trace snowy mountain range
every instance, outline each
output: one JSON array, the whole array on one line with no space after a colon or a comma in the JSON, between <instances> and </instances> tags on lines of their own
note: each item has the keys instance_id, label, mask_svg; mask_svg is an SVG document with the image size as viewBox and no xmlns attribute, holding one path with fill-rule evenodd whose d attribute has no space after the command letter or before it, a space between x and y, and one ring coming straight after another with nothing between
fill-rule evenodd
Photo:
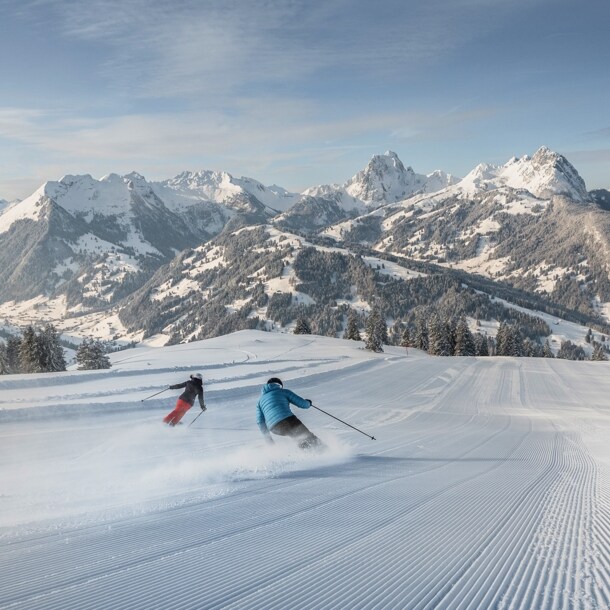
<instances>
[{"instance_id":1,"label":"snowy mountain range","mask_svg":"<svg viewBox=\"0 0 610 610\"><path fill-rule=\"evenodd\" d=\"M165 181L151 183L135 171L122 177L113 173L98 180L88 176L65 176L57 182L47 182L25 200L0 207L0 316L15 324L50 317L74 334L136 338L158 332L175 341L210 335L209 307L216 306L213 333L223 332L222 311L239 312L245 328L254 318L276 324L268 314L268 302L276 292L291 294L303 308L318 302L313 279L305 281L293 267L299 250L311 248L349 254L367 249L376 260L398 255L402 261L401 282L418 276L407 268L429 263L463 271L502 281L603 322L610 320L610 220L607 191L588 192L576 169L561 155L542 146L534 155L515 158L500 166L480 164L461 180L439 170L428 175L418 174L390 151L373 157L367 166L343 184L317 186L296 194L276 185L268 187L253 179L212 171L185 172ZM182 299L198 312L185 331L184 316L188 315ZM355 288L346 304L362 304L363 291ZM242 296L231 300L226 291L240 284ZM182 315L180 334L162 326L164 320L175 326Z\"/></svg>"}]
</instances>

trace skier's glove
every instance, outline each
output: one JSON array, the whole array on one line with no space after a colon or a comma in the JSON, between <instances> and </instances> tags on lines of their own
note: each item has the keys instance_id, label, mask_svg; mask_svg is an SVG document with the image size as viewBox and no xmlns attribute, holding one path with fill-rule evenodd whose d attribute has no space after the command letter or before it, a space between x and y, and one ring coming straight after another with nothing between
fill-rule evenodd
<instances>
[{"instance_id":1,"label":"skier's glove","mask_svg":"<svg viewBox=\"0 0 610 610\"><path fill-rule=\"evenodd\" d=\"M204 411L208 410L207 409L205 405L206 404L201 404L203 405L199 405L201 406L201 410Z\"/></svg>"},{"instance_id":2,"label":"skier's glove","mask_svg":"<svg viewBox=\"0 0 610 610\"><path fill-rule=\"evenodd\" d=\"M311 399L305 399L309 404L311 407L313 404L313 403Z\"/></svg>"}]
</instances>

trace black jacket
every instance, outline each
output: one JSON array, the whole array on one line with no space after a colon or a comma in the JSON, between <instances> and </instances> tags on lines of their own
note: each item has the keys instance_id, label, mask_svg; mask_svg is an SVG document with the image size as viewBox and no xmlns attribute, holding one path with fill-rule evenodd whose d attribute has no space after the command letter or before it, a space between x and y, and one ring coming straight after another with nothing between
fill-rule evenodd
<instances>
[{"instance_id":1,"label":"black jacket","mask_svg":"<svg viewBox=\"0 0 610 610\"><path fill-rule=\"evenodd\" d=\"M198 397L200 406L204 407L203 386L203 382L196 378L192 378L187 381L179 384L169 385L170 389L176 389L185 388L185 391L181 394L179 398L193 405L196 397Z\"/></svg>"}]
</instances>

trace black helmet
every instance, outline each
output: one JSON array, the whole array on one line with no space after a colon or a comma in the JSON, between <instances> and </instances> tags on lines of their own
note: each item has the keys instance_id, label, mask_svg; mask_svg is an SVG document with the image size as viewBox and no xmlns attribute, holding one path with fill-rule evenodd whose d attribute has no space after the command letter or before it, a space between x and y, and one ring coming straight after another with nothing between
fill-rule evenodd
<instances>
[{"instance_id":1,"label":"black helmet","mask_svg":"<svg viewBox=\"0 0 610 610\"><path fill-rule=\"evenodd\" d=\"M277 384L283 387L283 383L280 378L275 377L271 377L267 382L267 384Z\"/></svg>"}]
</instances>

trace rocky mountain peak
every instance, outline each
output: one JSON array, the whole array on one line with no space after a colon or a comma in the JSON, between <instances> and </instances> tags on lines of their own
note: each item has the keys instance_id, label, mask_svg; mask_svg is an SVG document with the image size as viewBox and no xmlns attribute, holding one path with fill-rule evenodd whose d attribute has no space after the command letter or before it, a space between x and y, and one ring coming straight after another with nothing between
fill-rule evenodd
<instances>
[{"instance_id":1,"label":"rocky mountain peak","mask_svg":"<svg viewBox=\"0 0 610 610\"><path fill-rule=\"evenodd\" d=\"M388 151L383 155L374 155L365 169L359 172L344 184L344 188L351 195L368 203L381 204L395 202L407 197L416 191L424 187L426 180L426 176L416 174L410 166L406 168L397 155L393 151Z\"/></svg>"},{"instance_id":2,"label":"rocky mountain peak","mask_svg":"<svg viewBox=\"0 0 610 610\"><path fill-rule=\"evenodd\" d=\"M565 157L543 146L532 157L525 155L519 158L513 157L503 165L499 166L483 163L476 166L459 184L459 189L469 195L473 195L477 192L492 190L505 187L521 190L527 190L537 198L547 198L557 195L565 195L577 201L585 201L589 199L585 184L575 168L569 162Z\"/></svg>"},{"instance_id":3,"label":"rocky mountain peak","mask_svg":"<svg viewBox=\"0 0 610 610\"><path fill-rule=\"evenodd\" d=\"M515 182L541 198L560 194L566 195L577 201L585 201L589 199L584 181L569 161L562 155L551 150L545 146L541 146L531 158L525 156L513 163L504 165L507 182Z\"/></svg>"}]
</instances>

